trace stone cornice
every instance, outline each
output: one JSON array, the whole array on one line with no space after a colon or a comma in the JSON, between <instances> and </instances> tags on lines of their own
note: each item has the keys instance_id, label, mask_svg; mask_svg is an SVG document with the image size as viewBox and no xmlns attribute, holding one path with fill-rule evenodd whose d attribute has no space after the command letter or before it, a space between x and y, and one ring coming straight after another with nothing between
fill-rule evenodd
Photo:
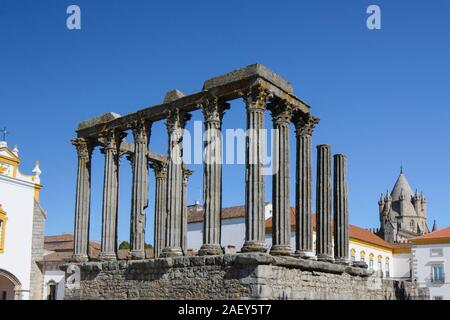
<instances>
[{"instance_id":1,"label":"stone cornice","mask_svg":"<svg viewBox=\"0 0 450 320\"><path fill-rule=\"evenodd\" d=\"M161 120L167 118L169 111L175 109L186 112L190 112L200 109L205 96L214 96L221 100L226 101L242 98L250 88L259 86L263 87L273 95L285 100L291 104L295 110L307 114L310 108L309 106L293 94L288 82L266 68L260 65L252 65L238 70L231 76L228 74L211 79L205 82L204 90L199 92L184 96L170 102L159 104L144 108L136 112L121 116L113 113L109 113L96 118L81 122L78 127L78 137L97 137L100 132L104 130L113 128L125 131L129 126L130 123L138 119L144 119L152 122Z\"/></svg>"}]
</instances>

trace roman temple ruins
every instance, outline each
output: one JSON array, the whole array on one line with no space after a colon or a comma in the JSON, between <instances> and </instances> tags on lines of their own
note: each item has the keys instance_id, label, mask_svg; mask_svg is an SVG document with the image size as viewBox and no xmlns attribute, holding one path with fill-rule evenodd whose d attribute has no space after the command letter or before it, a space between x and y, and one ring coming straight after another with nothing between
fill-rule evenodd
<instances>
[{"instance_id":1,"label":"roman temple ruins","mask_svg":"<svg viewBox=\"0 0 450 320\"><path fill-rule=\"evenodd\" d=\"M169 91L162 103L122 116L111 113L80 123L73 143L76 147L78 157L73 260L63 267L66 272L66 299L228 299L251 298L277 299L418 299L427 295L410 283L385 279L373 278L365 263L350 262L348 248L348 192L346 179L347 157L341 154L332 155L330 145L317 145L316 191L317 239L314 249L312 216L313 206L312 134L320 120L312 115L310 106L296 96L290 83L261 64L254 64L205 81L201 91L186 96L178 90ZM222 120L231 100L241 99L245 105L247 121L245 191L245 243L240 252L226 255L221 245L221 214L222 184L222 143L221 138ZM195 110L202 110L206 141L215 141L214 149L205 142L203 180L204 217L203 222L203 243L197 255L188 257L186 248L188 179L191 172L182 162L182 130ZM88 256L92 151L99 147L104 156L104 166L101 253L99 259L94 261ZM122 156L132 163L131 246L130 254L127 260L117 260L117 245L119 163ZM262 131L265 127L264 116L266 112L271 112L273 129L277 129L273 146L275 167L279 168L272 176L272 194L273 212L272 245L268 253L265 247L263 152ZM149 182L155 184L155 235L154 241L155 257L146 258L144 244ZM157 121L166 121L168 145L167 155L152 151L151 127ZM290 190L295 187L296 242L291 244ZM292 123L295 127L295 150L290 150L290 138L289 127ZM127 131L132 131L133 143L123 141ZM295 168L290 168L290 156L295 156ZM149 181L149 169L154 171L155 181ZM295 175L295 186L290 185L291 175Z\"/></svg>"}]
</instances>

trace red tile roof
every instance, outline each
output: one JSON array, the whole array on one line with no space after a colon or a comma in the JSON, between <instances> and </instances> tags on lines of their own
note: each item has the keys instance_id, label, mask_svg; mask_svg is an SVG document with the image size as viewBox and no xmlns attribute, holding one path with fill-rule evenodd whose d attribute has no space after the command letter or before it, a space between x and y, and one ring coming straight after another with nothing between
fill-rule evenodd
<instances>
[{"instance_id":1,"label":"red tile roof","mask_svg":"<svg viewBox=\"0 0 450 320\"><path fill-rule=\"evenodd\" d=\"M222 208L222 219L229 219L245 217L245 206L233 206L235 207ZM188 208L188 223L192 223L201 222L203 221L203 207L198 207L192 206Z\"/></svg>"},{"instance_id":2,"label":"red tile roof","mask_svg":"<svg viewBox=\"0 0 450 320\"><path fill-rule=\"evenodd\" d=\"M59 262L68 261L71 259L74 245L74 239L72 234L63 234L65 235L46 236L44 242L44 249L50 251L55 251L51 253L44 256L44 261L61 261ZM101 249L101 247L99 243L95 241L90 241L89 248L89 256L91 259L95 259L99 257ZM123 260L127 259L129 251L128 249L118 249L118 259ZM151 247L145 250L146 258L154 258L154 251Z\"/></svg>"},{"instance_id":3,"label":"red tile roof","mask_svg":"<svg viewBox=\"0 0 450 320\"><path fill-rule=\"evenodd\" d=\"M410 239L411 241L415 243L434 242L450 242L450 227L440 229L436 231L428 233L424 235Z\"/></svg>"},{"instance_id":4,"label":"red tile roof","mask_svg":"<svg viewBox=\"0 0 450 320\"><path fill-rule=\"evenodd\" d=\"M351 224L349 224L349 236L350 238L362 241L391 249L393 249L394 245L397 247L400 245L401 247L410 246L410 244L395 244L390 243L381 238L372 232L368 230L361 228ZM295 212L295 208L291 208L291 228L295 228L296 226ZM272 230L272 216L266 220L266 229ZM312 221L313 229L316 230L316 214L312 214Z\"/></svg>"},{"instance_id":5,"label":"red tile roof","mask_svg":"<svg viewBox=\"0 0 450 320\"><path fill-rule=\"evenodd\" d=\"M44 249L48 251L53 251L53 252L44 256L44 261L65 261L70 260L72 255L74 244L74 238L72 234L61 234L63 235L45 236L44 241ZM93 258L97 258L100 253L100 244L95 241L89 241L89 257Z\"/></svg>"},{"instance_id":6,"label":"red tile roof","mask_svg":"<svg viewBox=\"0 0 450 320\"><path fill-rule=\"evenodd\" d=\"M384 240L370 231L356 226L349 223L349 237L354 239L391 249L410 248L412 244L395 244L389 243ZM222 208L222 219L228 219L245 217L245 206L234 206L236 207ZM191 206L192 210L188 212L188 223L197 222L203 222L203 209L200 207L196 210L194 206ZM295 208L291 208L291 228L296 228ZM265 225L266 229L271 230L272 228L272 216L266 220ZM315 231L316 225L316 216L314 213L312 216L312 224Z\"/></svg>"}]
</instances>

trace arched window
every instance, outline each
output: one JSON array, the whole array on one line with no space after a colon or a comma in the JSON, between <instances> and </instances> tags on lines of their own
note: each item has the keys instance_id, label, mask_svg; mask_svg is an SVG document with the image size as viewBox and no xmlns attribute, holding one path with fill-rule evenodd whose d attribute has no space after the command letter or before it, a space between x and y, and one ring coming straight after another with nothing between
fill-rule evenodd
<instances>
[{"instance_id":1,"label":"arched window","mask_svg":"<svg viewBox=\"0 0 450 320\"><path fill-rule=\"evenodd\" d=\"M390 261L388 257L386 257L385 262L385 273L387 278L391 277L390 276L390 266L389 261Z\"/></svg>"},{"instance_id":2,"label":"arched window","mask_svg":"<svg viewBox=\"0 0 450 320\"><path fill-rule=\"evenodd\" d=\"M361 262L365 262L365 251L361 251L360 254L360 260Z\"/></svg>"},{"instance_id":3,"label":"arched window","mask_svg":"<svg viewBox=\"0 0 450 320\"><path fill-rule=\"evenodd\" d=\"M414 220L411 220L410 225L412 230L414 230L415 226L415 224Z\"/></svg>"},{"instance_id":4,"label":"arched window","mask_svg":"<svg viewBox=\"0 0 450 320\"><path fill-rule=\"evenodd\" d=\"M2 208L1 203L0 206L0 254L3 253L5 248L4 247L5 240L6 226L7 218L6 213Z\"/></svg>"},{"instance_id":5,"label":"arched window","mask_svg":"<svg viewBox=\"0 0 450 320\"><path fill-rule=\"evenodd\" d=\"M370 270L374 270L374 254L371 253L369 256L369 268Z\"/></svg>"},{"instance_id":6,"label":"arched window","mask_svg":"<svg viewBox=\"0 0 450 320\"><path fill-rule=\"evenodd\" d=\"M377 266L378 272L381 274L379 275L383 275L383 268L382 261L382 257L380 254L377 259L378 260L377 262Z\"/></svg>"},{"instance_id":7,"label":"arched window","mask_svg":"<svg viewBox=\"0 0 450 320\"><path fill-rule=\"evenodd\" d=\"M356 259L356 251L353 247L351 250L351 261L355 261Z\"/></svg>"}]
</instances>

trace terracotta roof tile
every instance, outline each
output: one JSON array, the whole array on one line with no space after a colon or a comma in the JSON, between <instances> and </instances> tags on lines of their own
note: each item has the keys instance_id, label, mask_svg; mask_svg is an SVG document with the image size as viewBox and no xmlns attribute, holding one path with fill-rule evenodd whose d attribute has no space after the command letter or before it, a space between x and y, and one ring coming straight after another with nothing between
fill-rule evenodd
<instances>
[{"instance_id":1,"label":"terracotta roof tile","mask_svg":"<svg viewBox=\"0 0 450 320\"><path fill-rule=\"evenodd\" d=\"M367 242L373 244L389 248L393 248L392 244L384 240L370 231L356 226L349 223L349 237L355 239ZM291 228L296 228L295 208L291 208ZM272 229L272 216L266 220L266 229ZM316 230L316 214L312 214L312 221L313 229Z\"/></svg>"},{"instance_id":2,"label":"terracotta roof tile","mask_svg":"<svg viewBox=\"0 0 450 320\"><path fill-rule=\"evenodd\" d=\"M229 219L245 217L245 206L233 206L235 207L222 208L222 219ZM202 222L203 220L203 208L198 206L198 210L196 207L192 206L192 207L188 208L188 223Z\"/></svg>"},{"instance_id":3,"label":"terracotta roof tile","mask_svg":"<svg viewBox=\"0 0 450 320\"><path fill-rule=\"evenodd\" d=\"M424 235L417 237L411 239L411 241L422 240L433 239L437 240L439 239L444 240L447 238L449 238L450 240L450 227L448 227L446 228L440 229L433 232L428 233Z\"/></svg>"},{"instance_id":4,"label":"terracotta roof tile","mask_svg":"<svg viewBox=\"0 0 450 320\"><path fill-rule=\"evenodd\" d=\"M45 236L44 239L45 242L51 242L68 241L72 241L74 237L73 236L72 234L63 234L61 235Z\"/></svg>"},{"instance_id":5,"label":"terracotta roof tile","mask_svg":"<svg viewBox=\"0 0 450 320\"><path fill-rule=\"evenodd\" d=\"M44 256L44 261L65 261L70 260L73 251L74 243L74 239L73 235L69 234L62 234L64 235L45 236L44 241L44 249L48 251L54 251L49 254ZM89 257L93 258L97 258L100 253L100 244L95 241L89 241Z\"/></svg>"}]
</instances>

